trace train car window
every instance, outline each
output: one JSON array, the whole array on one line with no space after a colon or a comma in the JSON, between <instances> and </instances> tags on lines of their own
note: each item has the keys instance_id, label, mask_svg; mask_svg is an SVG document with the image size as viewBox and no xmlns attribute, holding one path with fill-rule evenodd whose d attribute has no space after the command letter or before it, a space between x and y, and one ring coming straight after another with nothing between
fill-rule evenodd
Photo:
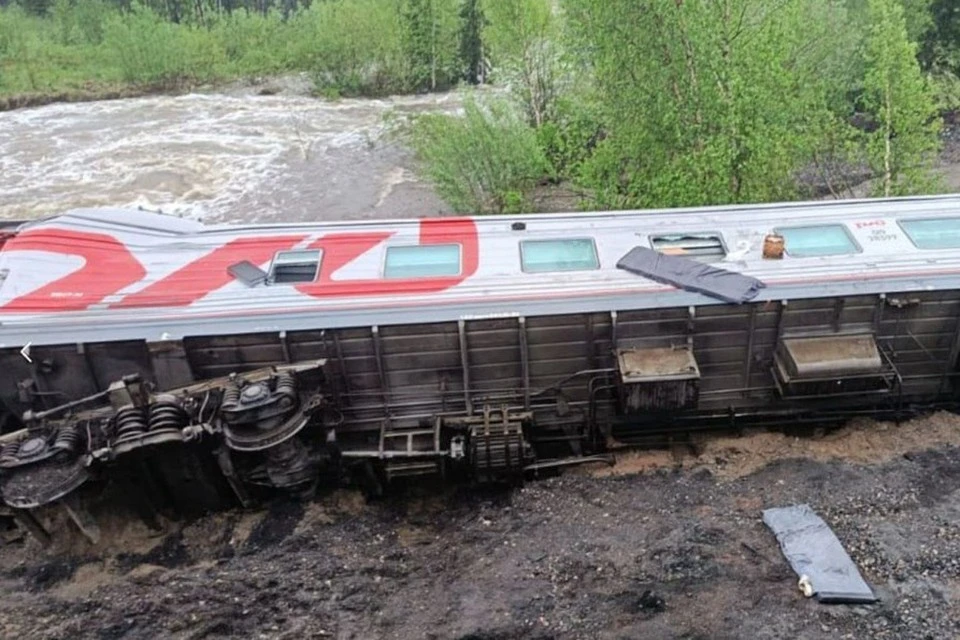
<instances>
[{"instance_id":1,"label":"train car window","mask_svg":"<svg viewBox=\"0 0 960 640\"><path fill-rule=\"evenodd\" d=\"M721 236L714 234L677 234L675 235L660 235L651 237L651 245L653 249L664 254L681 256L704 262L721 261L727 255Z\"/></svg>"},{"instance_id":2,"label":"train car window","mask_svg":"<svg viewBox=\"0 0 960 640\"><path fill-rule=\"evenodd\" d=\"M960 218L940 218L936 219L900 220L899 224L914 245L919 249L951 249L960 248Z\"/></svg>"},{"instance_id":3,"label":"train car window","mask_svg":"<svg viewBox=\"0 0 960 640\"><path fill-rule=\"evenodd\" d=\"M819 257L860 253L860 248L851 236L844 225L836 224L829 225L818 225L776 228L774 232L784 237L784 247L787 255L793 257Z\"/></svg>"},{"instance_id":4,"label":"train car window","mask_svg":"<svg viewBox=\"0 0 960 640\"><path fill-rule=\"evenodd\" d=\"M396 246L388 247L384 270L384 277L389 279L406 278L456 276L460 274L461 267L460 244L450 244L448 245L428 245Z\"/></svg>"},{"instance_id":5,"label":"train car window","mask_svg":"<svg viewBox=\"0 0 960 640\"><path fill-rule=\"evenodd\" d=\"M592 239L558 239L556 240L529 240L520 242L522 270L528 273L537 273L588 270L599 269L599 260L595 244Z\"/></svg>"},{"instance_id":6,"label":"train car window","mask_svg":"<svg viewBox=\"0 0 960 640\"><path fill-rule=\"evenodd\" d=\"M321 260L321 250L294 250L292 251L282 251L277 253L272 264L268 279L269 284L313 282L316 278Z\"/></svg>"}]
</instances>

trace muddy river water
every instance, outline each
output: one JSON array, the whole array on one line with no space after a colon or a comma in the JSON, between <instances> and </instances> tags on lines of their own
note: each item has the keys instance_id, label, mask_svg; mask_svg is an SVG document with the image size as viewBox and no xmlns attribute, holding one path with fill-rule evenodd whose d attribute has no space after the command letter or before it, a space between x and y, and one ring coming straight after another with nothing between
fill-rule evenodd
<instances>
[{"instance_id":1,"label":"muddy river water","mask_svg":"<svg viewBox=\"0 0 960 640\"><path fill-rule=\"evenodd\" d=\"M276 222L318 219L429 216L448 210L429 186L417 180L409 153L388 134L387 119L419 112L456 112L461 98L454 93L384 99L324 101L300 95L258 95L250 90L230 93L204 93L46 106L0 113L0 219L26 219L53 214L75 207L109 205L150 207L210 222L258 220Z\"/></svg>"},{"instance_id":2,"label":"muddy river water","mask_svg":"<svg viewBox=\"0 0 960 640\"><path fill-rule=\"evenodd\" d=\"M67 104L0 112L0 220L37 218L84 206L141 206L215 223L253 221L273 222L430 216L451 212L430 186L418 179L411 154L389 132L390 122L419 112L458 113L463 95L456 92L380 99L321 100L309 97L309 80L293 76L268 80L266 85L226 87L204 93ZM944 175L944 191L960 192L960 128L952 127L946 132L939 171ZM578 201L551 194L558 202L533 202L536 210L575 210ZM844 195L864 196L870 191L867 183Z\"/></svg>"}]
</instances>

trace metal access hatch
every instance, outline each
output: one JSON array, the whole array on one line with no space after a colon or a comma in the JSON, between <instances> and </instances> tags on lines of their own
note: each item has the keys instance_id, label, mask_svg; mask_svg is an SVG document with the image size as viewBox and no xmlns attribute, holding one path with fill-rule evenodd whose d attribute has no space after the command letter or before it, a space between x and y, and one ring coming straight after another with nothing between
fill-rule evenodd
<instances>
[{"instance_id":1,"label":"metal access hatch","mask_svg":"<svg viewBox=\"0 0 960 640\"><path fill-rule=\"evenodd\" d=\"M824 397L869 392L885 393L891 390L895 383L896 371L877 345L872 334L840 335L786 338L779 342L774 359L774 377L781 395L793 397Z\"/></svg>"},{"instance_id":2,"label":"metal access hatch","mask_svg":"<svg viewBox=\"0 0 960 640\"><path fill-rule=\"evenodd\" d=\"M626 415L643 412L695 408L699 397L700 372L691 347L672 347L620 348L616 350L621 408Z\"/></svg>"}]
</instances>

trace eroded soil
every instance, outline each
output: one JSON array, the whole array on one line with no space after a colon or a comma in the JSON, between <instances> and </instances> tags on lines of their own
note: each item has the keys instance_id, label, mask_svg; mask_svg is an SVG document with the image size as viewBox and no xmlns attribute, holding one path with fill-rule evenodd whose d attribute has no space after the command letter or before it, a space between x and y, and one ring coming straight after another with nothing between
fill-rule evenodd
<instances>
[{"instance_id":1,"label":"eroded soil","mask_svg":"<svg viewBox=\"0 0 960 640\"><path fill-rule=\"evenodd\" d=\"M104 541L98 550L76 539L45 554L30 542L0 547L0 636L7 638L455 638L464 639L549 638L932 638L960 638L960 417L940 414L901 425L862 422L821 438L799 439L765 433L713 441L687 456L624 455L614 470L587 470L534 482L511 492L424 489L369 504L353 492L337 491L306 504L278 501L261 511L216 514L189 523L171 524L166 535L152 536L140 523L118 516L103 523ZM763 508L796 503L810 503L834 529L882 600L874 606L821 605L800 595L796 579L760 518Z\"/></svg>"}]
</instances>

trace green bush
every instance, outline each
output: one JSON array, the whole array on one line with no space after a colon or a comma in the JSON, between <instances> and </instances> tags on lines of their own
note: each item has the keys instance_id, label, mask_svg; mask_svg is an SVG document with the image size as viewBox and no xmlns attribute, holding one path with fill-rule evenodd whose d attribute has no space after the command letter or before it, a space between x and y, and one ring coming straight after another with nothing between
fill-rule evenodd
<instances>
[{"instance_id":1,"label":"green bush","mask_svg":"<svg viewBox=\"0 0 960 640\"><path fill-rule=\"evenodd\" d=\"M238 10L222 16L215 22L211 29L235 72L241 74L259 74L280 72L290 67L288 36L290 28L283 18L279 11L274 10L265 15L245 10Z\"/></svg>"},{"instance_id":2,"label":"green bush","mask_svg":"<svg viewBox=\"0 0 960 640\"><path fill-rule=\"evenodd\" d=\"M590 155L602 134L601 117L593 100L581 92L557 100L552 119L545 122L536 130L539 145L559 178L573 177Z\"/></svg>"},{"instance_id":3,"label":"green bush","mask_svg":"<svg viewBox=\"0 0 960 640\"><path fill-rule=\"evenodd\" d=\"M57 44L64 46L77 45L96 45L103 41L103 25L109 15L115 13L117 9L108 5L104 0L55 0L50 9L48 25Z\"/></svg>"},{"instance_id":4,"label":"green bush","mask_svg":"<svg viewBox=\"0 0 960 640\"><path fill-rule=\"evenodd\" d=\"M170 23L150 9L135 5L130 12L111 16L105 24L104 33L104 45L110 53L112 61L119 70L123 81L139 83L174 83L187 80L201 80L215 77L226 61L226 56L219 42L204 28Z\"/></svg>"},{"instance_id":5,"label":"green bush","mask_svg":"<svg viewBox=\"0 0 960 640\"><path fill-rule=\"evenodd\" d=\"M406 73L403 57L400 16L393 3L380 0L328 0L314 3L291 19L291 56L297 67L312 70L318 92L327 94L354 95L382 95L402 90Z\"/></svg>"},{"instance_id":6,"label":"green bush","mask_svg":"<svg viewBox=\"0 0 960 640\"><path fill-rule=\"evenodd\" d=\"M27 15L19 6L15 5L10 7L0 10L0 57L15 58L23 53L28 39L34 36L40 23L38 19Z\"/></svg>"},{"instance_id":7,"label":"green bush","mask_svg":"<svg viewBox=\"0 0 960 640\"><path fill-rule=\"evenodd\" d=\"M510 103L494 100L481 105L473 99L465 101L463 117L431 114L419 116L410 125L410 141L422 165L424 174L433 182L439 194L458 212L479 214L519 212L528 206L528 195L539 180L550 174L550 167L537 141L537 134Z\"/></svg>"},{"instance_id":8,"label":"green bush","mask_svg":"<svg viewBox=\"0 0 960 640\"><path fill-rule=\"evenodd\" d=\"M76 0L74 7L74 27L79 36L79 41L85 44L98 45L103 41L104 23L113 10L104 0Z\"/></svg>"},{"instance_id":9,"label":"green bush","mask_svg":"<svg viewBox=\"0 0 960 640\"><path fill-rule=\"evenodd\" d=\"M941 69L935 69L928 75L928 82L934 95L938 109L942 112L951 112L960 111L960 78L948 71Z\"/></svg>"},{"instance_id":10,"label":"green bush","mask_svg":"<svg viewBox=\"0 0 960 640\"><path fill-rule=\"evenodd\" d=\"M74 43L74 13L71 0L55 0L49 11L50 15L56 34L56 39L60 45L69 45Z\"/></svg>"},{"instance_id":11,"label":"green bush","mask_svg":"<svg viewBox=\"0 0 960 640\"><path fill-rule=\"evenodd\" d=\"M0 12L0 68L3 72L0 78L0 87L31 91L39 91L47 86L47 72L50 60L55 59L60 53L59 49L53 41L49 22L25 12L18 7L14 6Z\"/></svg>"}]
</instances>

